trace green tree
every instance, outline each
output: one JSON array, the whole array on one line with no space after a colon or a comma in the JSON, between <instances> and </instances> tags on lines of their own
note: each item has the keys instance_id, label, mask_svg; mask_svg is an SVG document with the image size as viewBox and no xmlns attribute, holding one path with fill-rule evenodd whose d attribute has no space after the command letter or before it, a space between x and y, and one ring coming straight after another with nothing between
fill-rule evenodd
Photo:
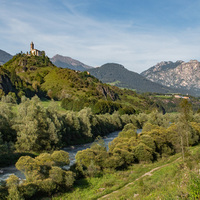
<instances>
[{"instance_id":1,"label":"green tree","mask_svg":"<svg viewBox=\"0 0 200 200\"><path fill-rule=\"evenodd\" d=\"M140 163L141 162L152 162L153 160L153 150L149 147L143 143L142 142L140 143L136 146L134 150L134 154Z\"/></svg>"},{"instance_id":2,"label":"green tree","mask_svg":"<svg viewBox=\"0 0 200 200\"><path fill-rule=\"evenodd\" d=\"M189 121L190 123L192 116L192 107L191 103L187 102L189 101L185 99L183 100L182 100L179 106L180 110L180 116L177 125L177 131L179 135L180 139L181 148L183 160L184 160L185 155L185 149L184 151L185 145L186 142L186 146L189 147L189 141L191 129Z\"/></svg>"},{"instance_id":3,"label":"green tree","mask_svg":"<svg viewBox=\"0 0 200 200\"><path fill-rule=\"evenodd\" d=\"M6 181L7 186L8 188L8 192L9 194L7 199L10 200L22 200L24 199L22 195L20 194L19 190L18 186L19 188L19 181L20 181L18 177L14 175L10 175L10 176Z\"/></svg>"},{"instance_id":4,"label":"green tree","mask_svg":"<svg viewBox=\"0 0 200 200\"><path fill-rule=\"evenodd\" d=\"M40 103L40 101L38 97L34 97L30 100L26 100L19 105L17 119L16 123L14 127L17 131L17 139L16 146L17 150L24 151L37 151L35 152L46 150L50 150L55 148L60 145L59 144L60 137L60 133L62 126L62 124L60 124L58 113L54 110L48 109L50 108L45 109Z\"/></svg>"}]
</instances>

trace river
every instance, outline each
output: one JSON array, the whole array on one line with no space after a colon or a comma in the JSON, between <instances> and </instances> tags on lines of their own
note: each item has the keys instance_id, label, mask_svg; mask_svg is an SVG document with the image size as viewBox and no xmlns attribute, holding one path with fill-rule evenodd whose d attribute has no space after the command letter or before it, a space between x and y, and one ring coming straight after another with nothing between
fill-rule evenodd
<instances>
[{"instance_id":1,"label":"river","mask_svg":"<svg viewBox=\"0 0 200 200\"><path fill-rule=\"evenodd\" d=\"M0 183L5 180L12 174L14 174L22 179L26 179L25 178L24 174L19 171L14 167L16 166L11 166L0 169L0 172L4 172L2 173L0 173ZM68 147L62 149L66 151L69 153L70 162L70 166L74 164L75 162L75 157L77 152L85 149L90 147L92 143L86 143L88 144L76 145L69 147ZM108 149L108 145L112 140L118 136L118 133L121 131L116 131L109 134L103 138L104 141L107 149ZM139 129L138 128L137 133L140 133L141 131L141 129ZM64 167L67 169L70 167L68 166Z\"/></svg>"}]
</instances>

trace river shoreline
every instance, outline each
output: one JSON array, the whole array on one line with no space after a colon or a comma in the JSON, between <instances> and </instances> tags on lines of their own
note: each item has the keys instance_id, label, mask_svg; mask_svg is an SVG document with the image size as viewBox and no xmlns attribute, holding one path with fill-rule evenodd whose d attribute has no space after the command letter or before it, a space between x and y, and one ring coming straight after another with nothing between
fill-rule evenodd
<instances>
[{"instance_id":1,"label":"river shoreline","mask_svg":"<svg viewBox=\"0 0 200 200\"><path fill-rule=\"evenodd\" d=\"M91 143L87 143L79 145L75 145L68 147L62 148L62 150L67 151L69 153L70 161L70 165L65 167L65 169L67 169L72 165L75 163L75 156L77 152L85 149L90 147L92 143L91 141ZM15 165L11 165L6 167L0 168L1 171L2 169L3 173L0 173L0 182L4 181L12 174L16 175L17 176L22 179L25 179L25 175L23 173L16 169ZM114 132L113 132L104 137L103 139L105 142L106 147L108 148L108 143L112 141L112 140L119 135L117 134L121 131L116 131Z\"/></svg>"},{"instance_id":2,"label":"river shoreline","mask_svg":"<svg viewBox=\"0 0 200 200\"><path fill-rule=\"evenodd\" d=\"M79 145L75 145L68 147L63 148L61 149L69 153L70 163L70 165L65 167L65 169L69 169L69 167L75 163L75 157L77 152L85 149L90 148L90 147L93 142L89 143ZM16 169L15 165L9 165L11 166L1 168L1 169L3 172L4 173L0 173L0 182L3 181L5 181L11 174L15 174L17 176L22 179L26 179L25 178L24 174ZM104 139L105 145L108 151L108 145L113 139L117 137L120 131L116 131L109 134L103 138L102 137L103 141ZM139 134L142 130L143 129L137 129L137 133Z\"/></svg>"}]
</instances>

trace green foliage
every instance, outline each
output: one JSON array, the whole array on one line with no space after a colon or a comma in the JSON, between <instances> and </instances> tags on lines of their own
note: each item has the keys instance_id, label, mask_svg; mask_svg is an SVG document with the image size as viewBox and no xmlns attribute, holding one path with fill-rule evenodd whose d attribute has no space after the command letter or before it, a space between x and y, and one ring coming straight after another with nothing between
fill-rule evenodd
<instances>
[{"instance_id":1,"label":"green foliage","mask_svg":"<svg viewBox=\"0 0 200 200\"><path fill-rule=\"evenodd\" d=\"M14 117L11 106L9 104L5 103L0 103L0 130L2 142L8 142L6 143L13 142L16 140L16 133L12 126L14 123Z\"/></svg>"},{"instance_id":2,"label":"green foliage","mask_svg":"<svg viewBox=\"0 0 200 200\"><path fill-rule=\"evenodd\" d=\"M53 149L58 145L60 136L61 125L59 121L58 122L59 117L57 113L54 111L49 110L51 109L46 109L42 107L38 98L36 97L35 97L30 100L26 100L22 103L19 106L16 123L14 127L17 132L17 139L16 148L21 151L36 151L49 150Z\"/></svg>"},{"instance_id":3,"label":"green foliage","mask_svg":"<svg viewBox=\"0 0 200 200\"><path fill-rule=\"evenodd\" d=\"M153 161L153 150L149 147L143 143L142 142L140 143L136 146L134 150L134 155L137 157L135 158L141 162L149 162Z\"/></svg>"},{"instance_id":4,"label":"green foliage","mask_svg":"<svg viewBox=\"0 0 200 200\"><path fill-rule=\"evenodd\" d=\"M118 136L121 137L125 137L129 138L133 137L137 138L137 132L136 134L137 127L136 127L131 123L127 124L126 124L121 132L120 132Z\"/></svg>"},{"instance_id":5,"label":"green foliage","mask_svg":"<svg viewBox=\"0 0 200 200\"><path fill-rule=\"evenodd\" d=\"M35 158L32 158L28 156L23 156L18 160L16 164L16 168L24 173L26 177L26 181L25 181L21 184L20 185L20 190L22 195L27 198L33 197L37 195L37 193L41 193L45 195L50 195L54 193L56 191L62 191L63 189L67 189L71 188L75 180L74 178L74 174L70 171L66 171L58 167L65 164L69 164L69 156L67 152L61 151L56 151L51 154L45 153L41 154ZM11 182L7 182L8 186ZM13 180L11 183L13 184Z\"/></svg>"},{"instance_id":6,"label":"green foliage","mask_svg":"<svg viewBox=\"0 0 200 200\"><path fill-rule=\"evenodd\" d=\"M20 194L19 189L19 180L20 182L19 178L14 175L11 175L6 181L7 186L8 188L8 192L9 194L7 199L10 200L22 200L24 199L22 195Z\"/></svg>"},{"instance_id":7,"label":"green foliage","mask_svg":"<svg viewBox=\"0 0 200 200\"><path fill-rule=\"evenodd\" d=\"M195 173L190 173L190 182L188 186L189 190L189 193L190 199L199 199L200 197L200 176Z\"/></svg>"},{"instance_id":8,"label":"green foliage","mask_svg":"<svg viewBox=\"0 0 200 200\"><path fill-rule=\"evenodd\" d=\"M54 161L56 166L60 166L69 165L70 161L69 158L69 154L66 152L61 150L59 151L54 151L51 155L52 160Z\"/></svg>"}]
</instances>

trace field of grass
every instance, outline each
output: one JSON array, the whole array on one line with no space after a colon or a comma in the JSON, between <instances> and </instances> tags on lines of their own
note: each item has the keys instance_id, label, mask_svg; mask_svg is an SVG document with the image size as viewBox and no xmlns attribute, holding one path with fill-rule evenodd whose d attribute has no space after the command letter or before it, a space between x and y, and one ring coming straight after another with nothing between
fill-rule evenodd
<instances>
[{"instance_id":1,"label":"field of grass","mask_svg":"<svg viewBox=\"0 0 200 200\"><path fill-rule=\"evenodd\" d=\"M114 81L116 82L106 83L113 86L114 86L120 83L120 81Z\"/></svg>"},{"instance_id":2,"label":"field of grass","mask_svg":"<svg viewBox=\"0 0 200 200\"><path fill-rule=\"evenodd\" d=\"M66 110L65 109L61 107L61 101L57 101L47 100L42 100L41 102L43 107L46 108L48 108L52 102L55 106L56 106L58 111L61 112L66 112Z\"/></svg>"},{"instance_id":3,"label":"field of grass","mask_svg":"<svg viewBox=\"0 0 200 200\"><path fill-rule=\"evenodd\" d=\"M181 174L178 173L178 162L174 162L180 157L180 153L167 159L164 159L154 163L150 164L136 164L123 171L109 171L105 172L102 176L98 177L88 178L77 181L74 188L69 192L59 196L53 198L54 200L67 199L72 200L79 199L83 199L91 200L100 198L101 199L155 199L156 195L158 195L157 191L162 191L165 196L165 188L167 185L167 191L169 191L169 194L173 193L177 191L177 187L173 187L172 180L177 173L177 182ZM160 168L152 172L152 176L148 176L141 177L146 173L150 172L150 171L156 168ZM167 181L171 179L171 183ZM173 185L177 185L176 181Z\"/></svg>"},{"instance_id":4,"label":"field of grass","mask_svg":"<svg viewBox=\"0 0 200 200\"><path fill-rule=\"evenodd\" d=\"M167 95L156 95L153 97L165 99L169 99L173 98L170 94L169 96Z\"/></svg>"}]
</instances>

